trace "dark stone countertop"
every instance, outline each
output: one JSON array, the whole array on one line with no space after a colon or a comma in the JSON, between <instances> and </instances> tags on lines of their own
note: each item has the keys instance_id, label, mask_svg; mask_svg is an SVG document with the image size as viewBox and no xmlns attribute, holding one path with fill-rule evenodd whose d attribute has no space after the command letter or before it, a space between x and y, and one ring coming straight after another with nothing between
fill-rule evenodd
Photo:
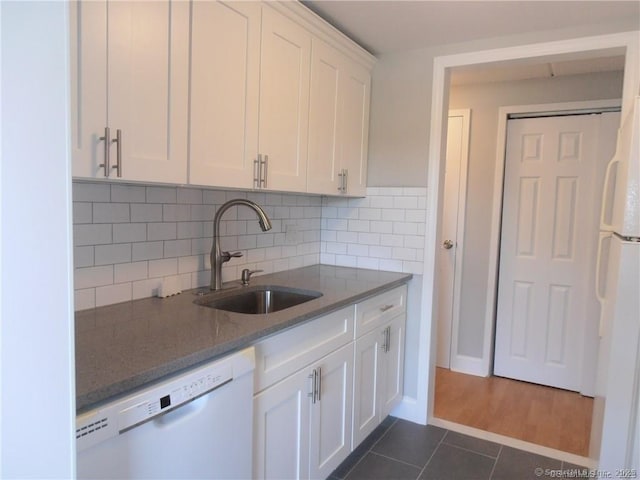
<instances>
[{"instance_id":1,"label":"dark stone countertop","mask_svg":"<svg viewBox=\"0 0 640 480\"><path fill-rule=\"evenodd\" d=\"M413 275L408 274L321 265L316 265L252 278L251 285L278 285L322 292L323 296L281 311L264 315L247 315L218 310L194 304L196 290L190 290L176 296L164 298L153 297L75 312L76 394L76 410L80 413L156 380L250 345L265 337L407 282ZM238 281L224 285L241 287Z\"/></svg>"}]
</instances>

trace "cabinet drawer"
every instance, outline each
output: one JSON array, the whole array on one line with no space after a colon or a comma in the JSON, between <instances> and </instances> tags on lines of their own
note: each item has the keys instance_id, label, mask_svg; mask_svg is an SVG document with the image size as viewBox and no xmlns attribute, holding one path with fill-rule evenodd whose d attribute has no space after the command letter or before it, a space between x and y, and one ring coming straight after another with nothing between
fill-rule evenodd
<instances>
[{"instance_id":1,"label":"cabinet drawer","mask_svg":"<svg viewBox=\"0 0 640 480\"><path fill-rule=\"evenodd\" d=\"M355 337L357 338L369 332L385 323L387 321L406 311L406 305L407 287L404 285L394 289L363 301L356 305Z\"/></svg>"},{"instance_id":2,"label":"cabinet drawer","mask_svg":"<svg viewBox=\"0 0 640 480\"><path fill-rule=\"evenodd\" d=\"M317 360L353 340L355 306L351 305L274 336L262 341L255 345L256 359L255 382L254 392L256 393Z\"/></svg>"}]
</instances>

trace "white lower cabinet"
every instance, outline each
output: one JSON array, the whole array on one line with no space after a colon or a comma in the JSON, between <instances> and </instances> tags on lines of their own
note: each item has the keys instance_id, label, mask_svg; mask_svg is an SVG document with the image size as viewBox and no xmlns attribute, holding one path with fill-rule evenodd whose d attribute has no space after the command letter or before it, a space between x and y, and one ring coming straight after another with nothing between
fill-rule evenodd
<instances>
[{"instance_id":1,"label":"white lower cabinet","mask_svg":"<svg viewBox=\"0 0 640 480\"><path fill-rule=\"evenodd\" d=\"M281 479L326 478L351 451L352 378L353 372L353 344L350 343L310 366L268 388L254 397L255 440L254 445L254 479Z\"/></svg>"},{"instance_id":2,"label":"white lower cabinet","mask_svg":"<svg viewBox=\"0 0 640 480\"><path fill-rule=\"evenodd\" d=\"M402 286L324 316L264 340L256 345L256 359L254 409L253 478L258 479L285 479L326 478L349 454L390 412L402 399L406 306L406 286Z\"/></svg>"},{"instance_id":3,"label":"white lower cabinet","mask_svg":"<svg viewBox=\"0 0 640 480\"><path fill-rule=\"evenodd\" d=\"M356 329L354 375L353 447L354 448L372 432L402 399L403 387L406 310L406 285L365 300L356 306Z\"/></svg>"}]
</instances>

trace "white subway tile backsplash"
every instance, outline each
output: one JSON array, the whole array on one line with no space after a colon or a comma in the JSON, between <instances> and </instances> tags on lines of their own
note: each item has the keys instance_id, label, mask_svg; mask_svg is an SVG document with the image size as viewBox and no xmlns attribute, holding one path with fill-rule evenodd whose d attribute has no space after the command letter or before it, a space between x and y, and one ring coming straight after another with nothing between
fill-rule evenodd
<instances>
[{"instance_id":1,"label":"white subway tile backsplash","mask_svg":"<svg viewBox=\"0 0 640 480\"><path fill-rule=\"evenodd\" d=\"M82 289L101 286L108 285L113 283L113 272L114 268L112 264L108 266L102 266L82 268L76 268L74 272L74 288L78 289Z\"/></svg>"},{"instance_id":2,"label":"white subway tile backsplash","mask_svg":"<svg viewBox=\"0 0 640 480\"><path fill-rule=\"evenodd\" d=\"M178 274L178 258L167 258L169 259L153 260L148 261L148 274L149 278L163 277Z\"/></svg>"},{"instance_id":3,"label":"white subway tile backsplash","mask_svg":"<svg viewBox=\"0 0 640 480\"><path fill-rule=\"evenodd\" d=\"M177 187L177 204L188 204L190 205L195 204L203 204L203 192L201 189L191 188L187 188Z\"/></svg>"},{"instance_id":4,"label":"white subway tile backsplash","mask_svg":"<svg viewBox=\"0 0 640 480\"><path fill-rule=\"evenodd\" d=\"M98 307L131 300L132 298L132 284L130 283L115 284L96 288L95 298L96 296L96 307Z\"/></svg>"},{"instance_id":5,"label":"white subway tile backsplash","mask_svg":"<svg viewBox=\"0 0 640 480\"><path fill-rule=\"evenodd\" d=\"M74 264L76 268L94 266L94 246L81 246L74 248Z\"/></svg>"},{"instance_id":6,"label":"white subway tile backsplash","mask_svg":"<svg viewBox=\"0 0 640 480\"><path fill-rule=\"evenodd\" d=\"M75 310L82 310L96 307L95 306L95 288L89 288L87 289L76 289L74 293L74 306Z\"/></svg>"},{"instance_id":7,"label":"white subway tile backsplash","mask_svg":"<svg viewBox=\"0 0 640 480\"><path fill-rule=\"evenodd\" d=\"M130 211L129 204L115 203L93 203L93 223L126 223L130 221Z\"/></svg>"},{"instance_id":8,"label":"white subway tile backsplash","mask_svg":"<svg viewBox=\"0 0 640 480\"><path fill-rule=\"evenodd\" d=\"M113 224L113 242L116 243L141 242L147 240L147 223L124 223L122 224Z\"/></svg>"},{"instance_id":9,"label":"white subway tile backsplash","mask_svg":"<svg viewBox=\"0 0 640 480\"><path fill-rule=\"evenodd\" d=\"M100 183L88 183L74 182L72 192L72 198L74 202L109 202L111 199L111 193L110 184Z\"/></svg>"},{"instance_id":10,"label":"white subway tile backsplash","mask_svg":"<svg viewBox=\"0 0 640 480\"><path fill-rule=\"evenodd\" d=\"M127 243L123 244L99 245L95 246L94 265L110 265L131 262L131 253L132 249L131 244Z\"/></svg>"},{"instance_id":11,"label":"white subway tile backsplash","mask_svg":"<svg viewBox=\"0 0 640 480\"><path fill-rule=\"evenodd\" d=\"M163 206L158 204L141 204L134 203L130 204L131 210L131 222L161 222L163 218Z\"/></svg>"},{"instance_id":12,"label":"white subway tile backsplash","mask_svg":"<svg viewBox=\"0 0 640 480\"><path fill-rule=\"evenodd\" d=\"M111 184L111 201L121 203L144 203L146 200L146 189L142 186L125 185Z\"/></svg>"},{"instance_id":13,"label":"white subway tile backsplash","mask_svg":"<svg viewBox=\"0 0 640 480\"><path fill-rule=\"evenodd\" d=\"M218 207L228 199L249 198L263 206L272 220L273 230L261 232L255 213L248 209L234 207L225 212L219 233L223 249L243 252L243 258L234 258L223 266L223 280L236 280L243 268L257 268L272 272L320 263L375 269L421 273L424 243L426 188L373 187L367 189L368 197L356 199L270 193L214 190L184 187L139 186L102 183L76 183L74 187L74 234L76 278L76 308L91 308L97 305L155 295L163 277L178 275L183 289L209 286L210 278L209 254L212 246L213 218Z\"/></svg>"},{"instance_id":14,"label":"white subway tile backsplash","mask_svg":"<svg viewBox=\"0 0 640 480\"><path fill-rule=\"evenodd\" d=\"M168 223L149 223L147 226L147 240L151 241L162 240L173 240L177 238L177 224L170 222Z\"/></svg>"},{"instance_id":15,"label":"white subway tile backsplash","mask_svg":"<svg viewBox=\"0 0 640 480\"><path fill-rule=\"evenodd\" d=\"M73 202L73 224L79 224L92 223L93 219L92 210L92 203L82 202Z\"/></svg>"},{"instance_id":16,"label":"white subway tile backsplash","mask_svg":"<svg viewBox=\"0 0 640 480\"><path fill-rule=\"evenodd\" d=\"M108 244L112 242L112 224L81 224L74 226L74 246L97 245L104 244Z\"/></svg>"},{"instance_id":17,"label":"white subway tile backsplash","mask_svg":"<svg viewBox=\"0 0 640 480\"><path fill-rule=\"evenodd\" d=\"M173 204L177 203L177 189L172 187L158 187L154 186L152 187L146 187L146 202L148 203Z\"/></svg>"},{"instance_id":18,"label":"white subway tile backsplash","mask_svg":"<svg viewBox=\"0 0 640 480\"><path fill-rule=\"evenodd\" d=\"M163 258L163 246L164 246L162 241L157 241L153 242L148 242L132 243L132 261L137 261L157 259Z\"/></svg>"},{"instance_id":19,"label":"white subway tile backsplash","mask_svg":"<svg viewBox=\"0 0 640 480\"><path fill-rule=\"evenodd\" d=\"M189 256L191 253L191 239L182 239L180 240L168 240L164 242L164 258L174 257L178 257Z\"/></svg>"},{"instance_id":20,"label":"white subway tile backsplash","mask_svg":"<svg viewBox=\"0 0 640 480\"><path fill-rule=\"evenodd\" d=\"M179 222L192 220L192 213L190 205L176 204L167 204L163 206L163 212L162 221L167 222ZM198 207L203 207L202 205L198 205Z\"/></svg>"},{"instance_id":21,"label":"white subway tile backsplash","mask_svg":"<svg viewBox=\"0 0 640 480\"><path fill-rule=\"evenodd\" d=\"M337 234L337 242L352 243L357 243L358 239L359 233L354 231L338 231Z\"/></svg>"},{"instance_id":22,"label":"white subway tile backsplash","mask_svg":"<svg viewBox=\"0 0 640 480\"><path fill-rule=\"evenodd\" d=\"M148 278L148 262L144 261L141 262L125 263L114 266L114 282L117 283L131 282Z\"/></svg>"}]
</instances>

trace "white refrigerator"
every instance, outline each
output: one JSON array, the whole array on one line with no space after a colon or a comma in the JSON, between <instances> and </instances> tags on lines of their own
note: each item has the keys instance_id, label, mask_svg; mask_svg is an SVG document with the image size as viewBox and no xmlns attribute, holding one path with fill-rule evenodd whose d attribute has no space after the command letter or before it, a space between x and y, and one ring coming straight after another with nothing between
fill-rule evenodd
<instances>
[{"instance_id":1,"label":"white refrigerator","mask_svg":"<svg viewBox=\"0 0 640 480\"><path fill-rule=\"evenodd\" d=\"M613 478L624 478L624 469L638 469L640 442L639 422L640 370L640 97L636 97L632 111L623 119L618 135L616 153L609 165L604 183L596 277L596 294L601 304L599 357L593 417L590 453L591 458L599 459L599 469L610 472Z\"/></svg>"}]
</instances>

